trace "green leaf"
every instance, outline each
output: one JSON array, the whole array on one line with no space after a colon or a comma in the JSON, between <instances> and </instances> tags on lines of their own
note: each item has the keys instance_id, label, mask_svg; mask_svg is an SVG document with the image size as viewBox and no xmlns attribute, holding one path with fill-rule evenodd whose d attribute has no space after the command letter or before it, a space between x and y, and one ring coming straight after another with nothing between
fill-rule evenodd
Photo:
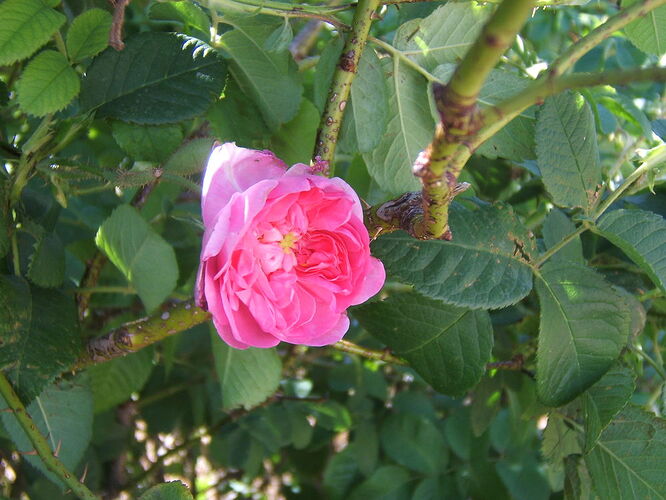
<instances>
[{"instance_id":1,"label":"green leaf","mask_svg":"<svg viewBox=\"0 0 666 500\"><path fill-rule=\"evenodd\" d=\"M178 175L189 175L203 171L211 152L214 142L212 138L201 138L195 139L188 142L175 152L164 164L164 171Z\"/></svg>"},{"instance_id":2,"label":"green leaf","mask_svg":"<svg viewBox=\"0 0 666 500\"><path fill-rule=\"evenodd\" d=\"M389 465L378 468L373 475L353 490L347 498L350 500L366 500L371 499L394 500L402 500L408 497L410 477L409 473L402 467Z\"/></svg>"},{"instance_id":3,"label":"green leaf","mask_svg":"<svg viewBox=\"0 0 666 500\"><path fill-rule=\"evenodd\" d=\"M418 19L405 23L397 30L393 44L406 55L425 68L432 71L439 64L456 62L461 59L475 41L492 10L487 6L482 7L464 1L463 3L448 3L440 7L427 17L423 19Z\"/></svg>"},{"instance_id":4,"label":"green leaf","mask_svg":"<svg viewBox=\"0 0 666 500\"><path fill-rule=\"evenodd\" d=\"M108 49L95 59L87 71L81 94L81 107L86 111L97 110L97 117L108 117L143 124L157 124L178 122L202 114L222 91L227 66L208 45L196 39L168 33L142 33L129 38L123 51ZM146 54L151 54L149 62L146 58Z\"/></svg>"},{"instance_id":5,"label":"green leaf","mask_svg":"<svg viewBox=\"0 0 666 500\"><path fill-rule=\"evenodd\" d=\"M663 5L642 15L637 19L628 24L624 29L629 40L638 48L644 52L660 56L666 53L666 6ZM624 10L639 0L629 0L621 5Z\"/></svg>"},{"instance_id":6,"label":"green leaf","mask_svg":"<svg viewBox=\"0 0 666 500\"><path fill-rule=\"evenodd\" d=\"M217 374L222 392L222 410L228 410L241 407L246 409L250 409L263 402L277 390L281 377L282 363L275 349L249 348L244 350L234 349L222 341L213 327L211 325L211 339Z\"/></svg>"},{"instance_id":7,"label":"green leaf","mask_svg":"<svg viewBox=\"0 0 666 500\"><path fill-rule=\"evenodd\" d=\"M662 499L666 497L666 420L659 418L631 404L617 416L603 432L597 444L585 458L594 487L599 498Z\"/></svg>"},{"instance_id":8,"label":"green leaf","mask_svg":"<svg viewBox=\"0 0 666 500\"><path fill-rule=\"evenodd\" d=\"M583 401L585 432L585 450L589 451L596 443L599 436L617 413L623 409L633 394L635 389L634 374L627 368L618 363L582 395Z\"/></svg>"},{"instance_id":9,"label":"green leaf","mask_svg":"<svg viewBox=\"0 0 666 500\"><path fill-rule=\"evenodd\" d=\"M541 304L541 316L537 358L537 394L543 403L550 406L561 406L576 397L602 377L617 358L628 338L630 315L624 299L596 272L582 265L563 261L550 261L543 266L536 282L536 288Z\"/></svg>"},{"instance_id":10,"label":"green leaf","mask_svg":"<svg viewBox=\"0 0 666 500\"><path fill-rule=\"evenodd\" d=\"M414 285L419 292L458 306L474 308L501 308L517 302L529 293L532 287L532 270L526 257L531 259L534 252L533 242L508 205L482 206L474 211L457 204L450 207L450 226L454 236L452 241L435 240L419 241L402 232L389 234L379 238L372 245L373 254L382 260L388 273L401 281Z\"/></svg>"},{"instance_id":11,"label":"green leaf","mask_svg":"<svg viewBox=\"0 0 666 500\"><path fill-rule=\"evenodd\" d=\"M63 283L65 274L65 257L64 248L60 239L55 233L44 233L38 240L35 245L34 252L30 257L27 277L34 283L39 286L47 288L53 288L58 287Z\"/></svg>"},{"instance_id":12,"label":"green leaf","mask_svg":"<svg viewBox=\"0 0 666 500\"><path fill-rule=\"evenodd\" d=\"M588 104L580 94L567 92L547 98L538 115L536 127L536 149L538 165L546 188L556 204L564 206L574 206L589 209L594 200L594 196L601 179L599 155L593 114Z\"/></svg>"},{"instance_id":13,"label":"green leaf","mask_svg":"<svg viewBox=\"0 0 666 500\"><path fill-rule=\"evenodd\" d=\"M354 444L348 446L339 453L334 454L328 462L324 470L323 477L323 484L331 500L340 500L345 498L345 495L359 473L359 466L356 457L355 448Z\"/></svg>"},{"instance_id":14,"label":"green leaf","mask_svg":"<svg viewBox=\"0 0 666 500\"><path fill-rule=\"evenodd\" d=\"M265 147L266 140L271 133L263 119L259 110L252 100L244 94L233 79L229 79L224 91L224 98L214 103L207 113L207 117L216 138L223 142L236 142L239 146L252 148Z\"/></svg>"},{"instance_id":15,"label":"green leaf","mask_svg":"<svg viewBox=\"0 0 666 500\"><path fill-rule=\"evenodd\" d=\"M535 149L535 114L532 108L528 108L510 122L484 143L476 152L486 157L493 159L499 157L519 161L536 158ZM514 95L529 85L531 80L521 77L516 74L500 70L493 70L482 87L479 96L479 103L485 107L492 106ZM455 64L448 63L437 66L433 71L433 75L445 83L449 81L456 67Z\"/></svg>"},{"instance_id":16,"label":"green leaf","mask_svg":"<svg viewBox=\"0 0 666 500\"><path fill-rule=\"evenodd\" d=\"M297 163L302 163L309 164L314 148L317 130L319 123L319 114L315 106L306 99L303 99L298 114L289 122L281 126L277 132L271 137L270 148L277 156L289 165Z\"/></svg>"},{"instance_id":17,"label":"green leaf","mask_svg":"<svg viewBox=\"0 0 666 500\"><path fill-rule=\"evenodd\" d=\"M380 436L383 449L387 455L398 463L412 470L429 476L437 475L444 467L447 456L443 438L441 433L429 419L408 414L392 414L383 423Z\"/></svg>"},{"instance_id":18,"label":"green leaf","mask_svg":"<svg viewBox=\"0 0 666 500\"><path fill-rule=\"evenodd\" d=\"M114 210L110 217L106 219L98 231L95 240L97 245L109 258L135 288L147 311L154 311L174 290L178 277L178 266L174 250L141 216L136 209L128 205L121 205Z\"/></svg>"},{"instance_id":19,"label":"green leaf","mask_svg":"<svg viewBox=\"0 0 666 500\"><path fill-rule=\"evenodd\" d=\"M53 35L66 21L66 17L53 9L43 0L6 0L0 4L0 18L2 22L0 26L0 66L5 66L26 58L32 55L35 51L48 42Z\"/></svg>"},{"instance_id":20,"label":"green leaf","mask_svg":"<svg viewBox=\"0 0 666 500\"><path fill-rule=\"evenodd\" d=\"M128 400L132 393L140 391L146 382L153 368L153 349L147 348L120 358L116 358L110 361L94 365L88 368L94 399L94 410L96 414L112 408Z\"/></svg>"},{"instance_id":21,"label":"green leaf","mask_svg":"<svg viewBox=\"0 0 666 500\"><path fill-rule=\"evenodd\" d=\"M351 89L351 100L347 103L340 133L339 145L341 149L353 153L359 152L366 153L371 151L378 145L382 138L386 127L388 116L387 109L388 95L381 63L375 52L367 46L361 57L356 76L353 81Z\"/></svg>"},{"instance_id":22,"label":"green leaf","mask_svg":"<svg viewBox=\"0 0 666 500\"><path fill-rule=\"evenodd\" d=\"M564 238L576 230L574 223L560 210L554 208L547 215L542 228L543 238L546 249L552 248ZM578 236L553 255L552 260L566 260L580 264L584 263L582 244Z\"/></svg>"},{"instance_id":23,"label":"green leaf","mask_svg":"<svg viewBox=\"0 0 666 500\"><path fill-rule=\"evenodd\" d=\"M619 248L630 258L647 273L650 278L662 291L666 292L666 258L663 253L666 245L666 221L659 215L641 210L627 210L621 209L606 214L599 222L595 230Z\"/></svg>"},{"instance_id":24,"label":"green leaf","mask_svg":"<svg viewBox=\"0 0 666 500\"><path fill-rule=\"evenodd\" d=\"M288 50L289 46L293 39L293 31L289 20L286 16L283 20L283 24L274 30L264 42L264 49L269 52L278 52Z\"/></svg>"},{"instance_id":25,"label":"green leaf","mask_svg":"<svg viewBox=\"0 0 666 500\"><path fill-rule=\"evenodd\" d=\"M69 470L73 470L81 460L92 436L93 413L91 392L86 379L81 376L71 381L63 381L44 390L27 408L38 430L47 440L51 449L57 452L58 458ZM22 451L32 450L33 446L12 412L2 412L2 422L18 449ZM57 484L61 484L59 479L47 469L38 455L27 455L23 458Z\"/></svg>"},{"instance_id":26,"label":"green leaf","mask_svg":"<svg viewBox=\"0 0 666 500\"><path fill-rule=\"evenodd\" d=\"M489 360L493 342L491 325L487 312L459 308L412 293L402 293L389 296L385 301L369 303L353 309L353 313L363 327L391 348L398 355L405 358L416 371L438 391L446 394L459 395L478 382L485 370L485 364Z\"/></svg>"},{"instance_id":27,"label":"green leaf","mask_svg":"<svg viewBox=\"0 0 666 500\"><path fill-rule=\"evenodd\" d=\"M154 3L150 6L149 17L156 20L177 20L185 25L196 29L202 33L207 34L210 32L211 21L203 9L193 2L185 1L170 1L166 2Z\"/></svg>"},{"instance_id":28,"label":"green leaf","mask_svg":"<svg viewBox=\"0 0 666 500\"><path fill-rule=\"evenodd\" d=\"M59 292L35 287L29 287L23 279L0 275L0 364L11 379L16 390L24 403L28 404L57 376L71 367L81 353L81 348L76 309L72 294L63 294Z\"/></svg>"},{"instance_id":29,"label":"green leaf","mask_svg":"<svg viewBox=\"0 0 666 500\"><path fill-rule=\"evenodd\" d=\"M69 104L80 91L80 81L78 75L70 66L68 61L61 53L50 50L44 50L29 62L16 86L19 105L23 111L36 116L41 116L61 110Z\"/></svg>"},{"instance_id":30,"label":"green leaf","mask_svg":"<svg viewBox=\"0 0 666 500\"><path fill-rule=\"evenodd\" d=\"M113 137L121 148L134 159L157 162L162 162L177 149L183 138L183 131L179 125L159 125L155 126L139 125L115 120L112 124Z\"/></svg>"},{"instance_id":31,"label":"green leaf","mask_svg":"<svg viewBox=\"0 0 666 500\"><path fill-rule=\"evenodd\" d=\"M256 103L265 121L271 130L276 130L280 124L290 121L298 112L303 89L296 65L288 50L269 52L264 47L266 41L276 28L275 23L267 22L264 16L237 18L226 16L222 20L235 28L223 34L218 43L231 57L230 71L242 90Z\"/></svg>"},{"instance_id":32,"label":"green leaf","mask_svg":"<svg viewBox=\"0 0 666 500\"><path fill-rule=\"evenodd\" d=\"M552 464L559 464L569 455L583 453L578 442L576 430L567 425L563 419L557 413L551 413L548 418L548 423L543 433L542 450L543 456Z\"/></svg>"},{"instance_id":33,"label":"green leaf","mask_svg":"<svg viewBox=\"0 0 666 500\"><path fill-rule=\"evenodd\" d=\"M371 152L363 155L371 177L377 182L381 189L392 195L402 194L407 191L419 189L420 184L412 174L412 166L420 153L430 141L434 132L434 121L430 114L425 79L395 58L392 63L388 58L383 61L383 67L385 78L389 79L388 88L388 120L385 132L377 147Z\"/></svg>"},{"instance_id":34,"label":"green leaf","mask_svg":"<svg viewBox=\"0 0 666 500\"><path fill-rule=\"evenodd\" d=\"M189 489L181 481L172 481L170 482L164 483L153 486L140 496L138 500L192 500L193 497Z\"/></svg>"},{"instance_id":35,"label":"green leaf","mask_svg":"<svg viewBox=\"0 0 666 500\"><path fill-rule=\"evenodd\" d=\"M94 8L82 13L74 19L67 33L66 45L68 56L72 61L80 61L88 57L94 56L106 48L108 45L109 34L113 19L110 13L102 9Z\"/></svg>"}]
</instances>

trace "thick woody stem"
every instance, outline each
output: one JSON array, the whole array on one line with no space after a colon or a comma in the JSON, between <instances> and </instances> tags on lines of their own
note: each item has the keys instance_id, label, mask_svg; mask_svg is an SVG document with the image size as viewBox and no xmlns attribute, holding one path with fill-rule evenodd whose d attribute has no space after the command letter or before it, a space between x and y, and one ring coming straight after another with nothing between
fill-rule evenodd
<instances>
[{"instance_id":1,"label":"thick woody stem","mask_svg":"<svg viewBox=\"0 0 666 500\"><path fill-rule=\"evenodd\" d=\"M478 118L477 99L480 90L487 77L498 62L524 24L534 5L534 0L505 0L497 9L454 73L447 86L437 85L433 88L440 120L431 143L417 160L414 166L414 174L422 181L422 201L424 216L423 221L416 226L415 235L423 239L452 239L448 224L448 210L458 178L467 158L457 162L455 152L462 148L469 150L468 144L482 125Z\"/></svg>"},{"instance_id":2,"label":"thick woody stem","mask_svg":"<svg viewBox=\"0 0 666 500\"><path fill-rule=\"evenodd\" d=\"M5 375L0 370L0 393L6 402L9 408L14 414L21 427L28 437L34 448L48 470L54 474L81 499L90 500L97 500L98 498L57 458L57 454L51 449L45 437L40 433L31 417L15 392Z\"/></svg>"},{"instance_id":3,"label":"thick woody stem","mask_svg":"<svg viewBox=\"0 0 666 500\"><path fill-rule=\"evenodd\" d=\"M91 365L111 360L142 349L159 341L207 321L211 318L209 313L195 306L190 302L173 305L163 311L127 324L115 329L103 336L95 338L89 341L85 353L78 361L73 370L79 370Z\"/></svg>"},{"instance_id":4,"label":"thick woody stem","mask_svg":"<svg viewBox=\"0 0 666 500\"><path fill-rule=\"evenodd\" d=\"M333 159L345 108L348 102L352 83L356 74L361 55L365 47L375 11L379 4L379 0L360 0L355 11L351 31L348 35L331 84L317 137L314 159L328 162L330 176L334 173Z\"/></svg>"}]
</instances>

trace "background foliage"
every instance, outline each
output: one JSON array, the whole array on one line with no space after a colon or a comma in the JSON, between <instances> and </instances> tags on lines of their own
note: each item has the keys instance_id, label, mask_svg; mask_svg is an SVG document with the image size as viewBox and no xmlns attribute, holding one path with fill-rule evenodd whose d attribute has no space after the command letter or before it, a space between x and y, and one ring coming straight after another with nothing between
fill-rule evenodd
<instances>
[{"instance_id":1,"label":"background foliage","mask_svg":"<svg viewBox=\"0 0 666 500\"><path fill-rule=\"evenodd\" d=\"M102 0L2 0L0 9L0 364L5 409L0 420L0 494L13 498L59 498L73 486L63 482L66 470L86 485L74 495L143 498L236 498L427 499L666 498L666 369L662 358L666 321L666 222L664 84L652 81L597 86L550 96L523 111L476 150L459 179L472 185L451 207L452 241L414 239L402 231L379 236L371 249L384 263L390 278L377 299L353 309L348 342L328 348L293 346L240 351L227 347L190 303L200 248L200 174L214 140L235 142L240 146L271 149L288 163L310 162L343 42L340 34L352 21L353 5L295 5L251 0L168 1L134 0L126 8L122 40L115 34L113 6ZM466 2L387 3L380 9L359 64L340 129L335 168L370 205L421 188L410 167L431 140L437 117L431 83L446 83L496 6ZM525 90L571 44L632 3L538 1L538 7L481 89L478 103L486 110ZM589 47L572 69L577 73L652 67L664 59L666 20L664 1L651 0L647 13ZM133 354L117 357L118 340L143 328L147 332ZM27 434L20 417L23 404L42 436L43 449ZM41 460L34 451L53 450L61 464ZM89 341L109 331L119 335L94 345ZM129 323L152 313L149 323Z\"/></svg>"}]
</instances>

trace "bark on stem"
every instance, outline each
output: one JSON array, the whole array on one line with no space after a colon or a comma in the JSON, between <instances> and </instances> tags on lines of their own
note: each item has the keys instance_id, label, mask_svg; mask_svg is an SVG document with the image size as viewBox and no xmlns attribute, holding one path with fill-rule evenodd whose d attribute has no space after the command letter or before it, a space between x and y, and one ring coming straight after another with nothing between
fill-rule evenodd
<instances>
[{"instance_id":1,"label":"bark on stem","mask_svg":"<svg viewBox=\"0 0 666 500\"><path fill-rule=\"evenodd\" d=\"M416 226L414 236L423 239L452 239L448 224L448 208L454 195L457 179L466 161L455 161L455 154L461 147L469 150L468 144L482 126L478 118L477 99L480 90L488 75L498 62L524 24L534 5L534 0L505 0L497 9L455 71L447 86L435 85L433 89L440 118L432 142L414 163L414 173L422 182L423 221Z\"/></svg>"},{"instance_id":2,"label":"bark on stem","mask_svg":"<svg viewBox=\"0 0 666 500\"><path fill-rule=\"evenodd\" d=\"M351 31L348 35L330 87L324 112L322 116L317 138L314 157L315 161L319 159L328 163L330 177L334 172L333 159L345 108L348 102L352 83L357 71L359 61L366 44L375 11L380 4L379 0L360 0L355 11Z\"/></svg>"}]
</instances>

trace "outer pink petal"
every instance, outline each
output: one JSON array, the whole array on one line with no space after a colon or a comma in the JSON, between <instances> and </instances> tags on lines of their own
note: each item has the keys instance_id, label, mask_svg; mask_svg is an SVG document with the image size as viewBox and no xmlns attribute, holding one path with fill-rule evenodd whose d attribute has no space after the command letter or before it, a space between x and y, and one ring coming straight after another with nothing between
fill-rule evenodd
<instances>
[{"instance_id":1,"label":"outer pink petal","mask_svg":"<svg viewBox=\"0 0 666 500\"><path fill-rule=\"evenodd\" d=\"M373 257L369 257L370 261L369 261L365 276L362 282L358 284L359 288L355 293L353 300L350 304L354 305L361 304L380 291L385 281L386 277L384 266L379 259Z\"/></svg>"},{"instance_id":2,"label":"outer pink petal","mask_svg":"<svg viewBox=\"0 0 666 500\"><path fill-rule=\"evenodd\" d=\"M234 193L244 191L262 180L279 178L285 174L287 165L279 159L271 151L259 151L240 148L233 143L226 143L214 148L208 161L204 176L202 194L202 214L205 227L211 224L215 217L228 202Z\"/></svg>"},{"instance_id":3,"label":"outer pink petal","mask_svg":"<svg viewBox=\"0 0 666 500\"><path fill-rule=\"evenodd\" d=\"M340 317L339 321L328 331L323 334L305 342L302 344L317 347L333 344L343 338L343 337L349 328L350 322L345 312Z\"/></svg>"}]
</instances>

